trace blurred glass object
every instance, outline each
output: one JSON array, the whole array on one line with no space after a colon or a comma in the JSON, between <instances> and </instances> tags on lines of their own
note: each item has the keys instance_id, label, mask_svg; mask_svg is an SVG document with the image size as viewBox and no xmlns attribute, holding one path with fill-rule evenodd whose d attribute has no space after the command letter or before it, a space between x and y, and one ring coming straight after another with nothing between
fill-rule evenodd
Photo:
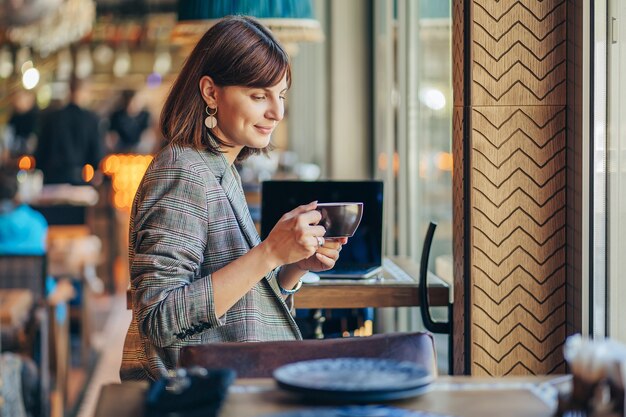
<instances>
[{"instance_id":1,"label":"blurred glass object","mask_svg":"<svg viewBox=\"0 0 626 417\"><path fill-rule=\"evenodd\" d=\"M311 163L297 163L294 167L294 172L297 177L302 180L307 181L314 181L319 179L321 174L321 168L317 164Z\"/></svg>"},{"instance_id":2,"label":"blurred glass object","mask_svg":"<svg viewBox=\"0 0 626 417\"><path fill-rule=\"evenodd\" d=\"M28 204L41 194L43 187L43 174L40 170L34 169L28 170L20 170L18 174L18 196L20 201Z\"/></svg>"},{"instance_id":3,"label":"blurred glass object","mask_svg":"<svg viewBox=\"0 0 626 417\"><path fill-rule=\"evenodd\" d=\"M419 91L419 98L422 103L429 108L433 110L443 110L446 104L446 100L445 96L442 91L435 88L429 87L425 87Z\"/></svg>"},{"instance_id":4,"label":"blurred glass object","mask_svg":"<svg viewBox=\"0 0 626 417\"><path fill-rule=\"evenodd\" d=\"M56 76L57 80L62 81L66 81L70 79L73 69L73 62L71 54L69 48L64 48L58 52L57 57Z\"/></svg>"},{"instance_id":5,"label":"blurred glass object","mask_svg":"<svg viewBox=\"0 0 626 417\"><path fill-rule=\"evenodd\" d=\"M39 71L35 68L30 68L24 72L22 79L22 83L25 89L29 90L34 88L38 84L40 79L40 75Z\"/></svg>"},{"instance_id":6,"label":"blurred glass object","mask_svg":"<svg viewBox=\"0 0 626 417\"><path fill-rule=\"evenodd\" d=\"M32 66L32 61L30 48L25 46L21 46L17 51L15 55L15 65L14 67L17 73L18 69L23 73L27 68L23 66L30 60Z\"/></svg>"},{"instance_id":7,"label":"blurred glass object","mask_svg":"<svg viewBox=\"0 0 626 417\"><path fill-rule=\"evenodd\" d=\"M117 50L113 67L113 72L116 77L122 77L130 72L131 64L131 57L127 47L123 46Z\"/></svg>"},{"instance_id":8,"label":"blurred glass object","mask_svg":"<svg viewBox=\"0 0 626 417\"><path fill-rule=\"evenodd\" d=\"M114 57L114 53L112 48L108 45L106 43L102 43L95 47L93 53L93 57L96 62L101 65L106 65L110 63Z\"/></svg>"},{"instance_id":9,"label":"blurred glass object","mask_svg":"<svg viewBox=\"0 0 626 417\"><path fill-rule=\"evenodd\" d=\"M155 56L155 60L153 68L153 72L162 76L166 75L170 71L172 63L172 58L168 48L167 47L163 48L158 48Z\"/></svg>"},{"instance_id":10,"label":"blurred glass object","mask_svg":"<svg viewBox=\"0 0 626 417\"><path fill-rule=\"evenodd\" d=\"M49 106L52 99L52 89L49 84L45 84L40 87L37 92L36 98L38 107L41 109L45 109Z\"/></svg>"},{"instance_id":11,"label":"blurred glass object","mask_svg":"<svg viewBox=\"0 0 626 417\"><path fill-rule=\"evenodd\" d=\"M14 68L13 64L11 51L8 46L9 45L4 45L0 50L0 78L8 78L13 72L13 68Z\"/></svg>"},{"instance_id":12,"label":"blurred glass object","mask_svg":"<svg viewBox=\"0 0 626 417\"><path fill-rule=\"evenodd\" d=\"M91 74L93 70L93 63L90 49L88 45L81 45L76 54L76 67L75 72L76 76L80 79L84 79L88 78Z\"/></svg>"}]
</instances>

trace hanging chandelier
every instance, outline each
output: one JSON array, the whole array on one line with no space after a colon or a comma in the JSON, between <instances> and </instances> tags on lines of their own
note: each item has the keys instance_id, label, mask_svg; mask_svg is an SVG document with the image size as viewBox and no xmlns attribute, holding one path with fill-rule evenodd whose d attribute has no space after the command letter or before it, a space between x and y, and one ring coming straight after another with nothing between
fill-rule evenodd
<instances>
[{"instance_id":1,"label":"hanging chandelier","mask_svg":"<svg viewBox=\"0 0 626 417\"><path fill-rule=\"evenodd\" d=\"M81 39L91 31L96 15L96 8L93 0L65 0L52 12L40 19L26 25L9 27L7 31L8 38L14 43L24 46L29 46L44 56Z\"/></svg>"}]
</instances>

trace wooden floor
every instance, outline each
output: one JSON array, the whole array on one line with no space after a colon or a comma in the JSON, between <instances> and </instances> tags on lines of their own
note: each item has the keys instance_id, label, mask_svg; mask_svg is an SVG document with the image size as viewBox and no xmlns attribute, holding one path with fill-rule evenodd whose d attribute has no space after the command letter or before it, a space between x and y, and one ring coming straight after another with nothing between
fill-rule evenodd
<instances>
[{"instance_id":1,"label":"wooden floor","mask_svg":"<svg viewBox=\"0 0 626 417\"><path fill-rule=\"evenodd\" d=\"M57 390L51 394L51 417L89 417L93 415L96 399L102 384L112 382L119 382L117 375L121 359L123 340L130 318L130 314L125 307L125 295L119 296L106 295L95 298L91 301L90 309L91 313L92 335L91 340L92 348L90 353L85 357L81 353L80 335L73 332L70 353L70 367L68 374L66 401L62 401L61 396Z\"/></svg>"}]
</instances>

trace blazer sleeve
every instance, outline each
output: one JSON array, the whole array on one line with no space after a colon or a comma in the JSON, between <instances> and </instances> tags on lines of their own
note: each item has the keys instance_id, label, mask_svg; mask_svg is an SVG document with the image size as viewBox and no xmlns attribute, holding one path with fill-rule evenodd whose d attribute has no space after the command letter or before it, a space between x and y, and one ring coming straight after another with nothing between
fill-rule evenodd
<instances>
[{"instance_id":1,"label":"blazer sleeve","mask_svg":"<svg viewBox=\"0 0 626 417\"><path fill-rule=\"evenodd\" d=\"M198 277L207 240L208 220L207 189L204 178L188 166L170 166L148 170L138 192L131 222L131 250L134 254L130 267L131 279L134 292L133 302L139 329L155 345L161 347L170 346L184 335L185 329L208 329L222 324L216 316L214 306L211 276ZM136 237L132 243L133 231Z\"/></svg>"}]
</instances>

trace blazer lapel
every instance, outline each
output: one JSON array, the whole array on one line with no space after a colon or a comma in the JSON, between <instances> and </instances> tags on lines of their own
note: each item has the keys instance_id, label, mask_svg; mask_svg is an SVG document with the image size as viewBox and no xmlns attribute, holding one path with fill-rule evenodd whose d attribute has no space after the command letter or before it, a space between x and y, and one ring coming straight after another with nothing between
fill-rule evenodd
<instances>
[{"instance_id":1,"label":"blazer lapel","mask_svg":"<svg viewBox=\"0 0 626 417\"><path fill-rule=\"evenodd\" d=\"M238 174L233 166L229 166L225 171L224 175L221 182L222 187L233 209L235 216L250 247L251 248L259 244L260 240L253 221L252 221L245 197L243 191L240 178Z\"/></svg>"},{"instance_id":2,"label":"blazer lapel","mask_svg":"<svg viewBox=\"0 0 626 417\"><path fill-rule=\"evenodd\" d=\"M243 191L240 178L234 166L231 166L223 155L213 155L201 151L200 153L205 161L220 183L229 201L241 230L251 248L260 243L260 238L258 234L249 212ZM281 294L276 275L274 271L264 278L268 283L283 306L288 311Z\"/></svg>"},{"instance_id":3,"label":"blazer lapel","mask_svg":"<svg viewBox=\"0 0 626 417\"><path fill-rule=\"evenodd\" d=\"M222 186L233 208L233 210L243 232L251 248L259 244L260 239L250 215L242 188L240 177L233 165L232 166L226 169L222 182ZM275 272L273 272L264 278L268 283L285 308L284 301L282 297Z\"/></svg>"},{"instance_id":4,"label":"blazer lapel","mask_svg":"<svg viewBox=\"0 0 626 417\"><path fill-rule=\"evenodd\" d=\"M233 210L235 216L242 232L247 241L250 248L254 247L260 243L260 239L250 215L243 191L240 178L234 166L229 164L224 155L212 155L205 151L198 151L201 156L205 161L210 169L218 180Z\"/></svg>"}]
</instances>

